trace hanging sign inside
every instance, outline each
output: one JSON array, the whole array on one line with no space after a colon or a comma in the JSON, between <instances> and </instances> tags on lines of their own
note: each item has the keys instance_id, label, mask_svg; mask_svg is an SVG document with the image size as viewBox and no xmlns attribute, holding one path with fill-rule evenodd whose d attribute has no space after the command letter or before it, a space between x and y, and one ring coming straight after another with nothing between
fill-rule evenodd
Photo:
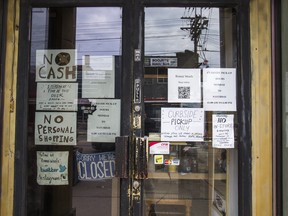
<instances>
[{"instance_id":1,"label":"hanging sign inside","mask_svg":"<svg viewBox=\"0 0 288 216\"><path fill-rule=\"evenodd\" d=\"M69 152L67 151L37 151L37 183L40 185L68 185L68 160Z\"/></svg>"},{"instance_id":2,"label":"hanging sign inside","mask_svg":"<svg viewBox=\"0 0 288 216\"><path fill-rule=\"evenodd\" d=\"M77 151L76 156L78 175L78 179L84 181L94 181L106 179L109 179L115 176L115 153L113 152L99 153L87 154L83 154Z\"/></svg>"},{"instance_id":3,"label":"hanging sign inside","mask_svg":"<svg viewBox=\"0 0 288 216\"><path fill-rule=\"evenodd\" d=\"M87 55L83 57L82 82L82 98L114 98L115 94L115 57L111 56L91 56Z\"/></svg>"},{"instance_id":4,"label":"hanging sign inside","mask_svg":"<svg viewBox=\"0 0 288 216\"><path fill-rule=\"evenodd\" d=\"M161 141L203 141L204 133L204 108L161 108Z\"/></svg>"},{"instance_id":5,"label":"hanging sign inside","mask_svg":"<svg viewBox=\"0 0 288 216\"><path fill-rule=\"evenodd\" d=\"M170 143L168 142L158 142L152 141L154 142L149 142L149 151L150 149L149 153L152 154L170 154Z\"/></svg>"}]
</instances>

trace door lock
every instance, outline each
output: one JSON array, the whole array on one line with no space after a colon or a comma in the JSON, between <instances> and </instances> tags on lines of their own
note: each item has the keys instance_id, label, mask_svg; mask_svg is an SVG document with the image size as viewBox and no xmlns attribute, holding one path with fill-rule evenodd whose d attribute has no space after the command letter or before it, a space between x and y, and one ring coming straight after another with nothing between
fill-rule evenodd
<instances>
[{"instance_id":1,"label":"door lock","mask_svg":"<svg viewBox=\"0 0 288 216\"><path fill-rule=\"evenodd\" d=\"M140 186L139 180L138 182L136 179L133 183L133 187L135 190L139 188Z\"/></svg>"}]
</instances>

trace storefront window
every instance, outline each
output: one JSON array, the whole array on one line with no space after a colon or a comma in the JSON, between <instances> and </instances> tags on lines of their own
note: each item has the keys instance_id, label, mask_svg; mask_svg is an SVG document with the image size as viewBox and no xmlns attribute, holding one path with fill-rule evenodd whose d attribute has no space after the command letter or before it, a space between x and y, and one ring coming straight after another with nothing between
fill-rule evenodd
<instances>
[{"instance_id":1,"label":"storefront window","mask_svg":"<svg viewBox=\"0 0 288 216\"><path fill-rule=\"evenodd\" d=\"M231 55L233 51L233 17L230 9L202 8L186 7L188 8L145 8L145 72L144 76L145 134L148 138L149 144L148 180L145 181L144 204L145 202L144 215L196 215L200 216L213 215L237 215L237 186L237 151L238 145L236 97L236 75L237 71L234 64L236 56Z\"/></svg>"},{"instance_id":2,"label":"storefront window","mask_svg":"<svg viewBox=\"0 0 288 216\"><path fill-rule=\"evenodd\" d=\"M237 53L235 29L235 16L230 8L206 8L186 7L172 8L150 7L144 8L144 35L136 22L130 20L136 13L126 10L125 18L122 22L122 8L114 7L84 8L61 8L33 8L32 19L29 80L28 163L28 215L54 216L73 215L81 216L98 215L119 215L120 209L120 197L130 201L121 206L142 215L192 215L203 216L238 215L238 147L237 72ZM130 188L120 188L120 179L115 177L115 138L123 135L121 130L125 127L131 131L128 158L122 158L125 164L122 168L130 175L123 177ZM148 171L148 178L143 179L134 174L141 169ZM135 148L134 140L146 140L148 146L139 141L141 148ZM121 32L132 23L131 36ZM123 109L123 103L129 103L133 109ZM144 161L148 158L148 164L142 164L139 154ZM135 160L135 164L131 164L130 159ZM144 41L144 53L142 47Z\"/></svg>"},{"instance_id":3,"label":"storefront window","mask_svg":"<svg viewBox=\"0 0 288 216\"><path fill-rule=\"evenodd\" d=\"M76 215L88 216L96 215L115 215L119 208L119 192L118 179L114 178L115 170L115 137L120 135L120 115L121 101L120 94L121 66L122 8L36 8L32 10L31 53L29 80L29 114L28 155L28 215L42 215L53 216Z\"/></svg>"}]
</instances>

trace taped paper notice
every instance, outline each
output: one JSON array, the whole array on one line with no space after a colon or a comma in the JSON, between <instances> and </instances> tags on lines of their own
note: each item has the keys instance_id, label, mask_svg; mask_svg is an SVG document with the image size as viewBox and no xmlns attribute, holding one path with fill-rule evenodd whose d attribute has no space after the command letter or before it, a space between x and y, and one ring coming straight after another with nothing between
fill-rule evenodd
<instances>
[{"instance_id":1,"label":"taped paper notice","mask_svg":"<svg viewBox=\"0 0 288 216\"><path fill-rule=\"evenodd\" d=\"M68 160L69 152L65 151L37 151L37 183L40 185L68 185Z\"/></svg>"},{"instance_id":2,"label":"taped paper notice","mask_svg":"<svg viewBox=\"0 0 288 216\"><path fill-rule=\"evenodd\" d=\"M212 116L213 126L212 132L213 136L212 142L212 146L216 148L234 148L234 115L232 115L216 114Z\"/></svg>"}]
</instances>

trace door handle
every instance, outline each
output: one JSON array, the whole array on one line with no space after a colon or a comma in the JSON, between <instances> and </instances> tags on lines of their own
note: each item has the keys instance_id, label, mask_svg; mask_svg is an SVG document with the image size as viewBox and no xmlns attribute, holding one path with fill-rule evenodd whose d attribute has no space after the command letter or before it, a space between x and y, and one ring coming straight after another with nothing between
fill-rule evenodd
<instances>
[{"instance_id":1,"label":"door handle","mask_svg":"<svg viewBox=\"0 0 288 216\"><path fill-rule=\"evenodd\" d=\"M148 137L136 137L135 140L135 159L134 174L134 178L137 179L144 179L148 178L147 164L148 158L148 151L147 153L148 147Z\"/></svg>"},{"instance_id":2,"label":"door handle","mask_svg":"<svg viewBox=\"0 0 288 216\"><path fill-rule=\"evenodd\" d=\"M130 156L129 155L129 138L130 137L126 136L115 137L115 177L124 178L128 178L129 176L129 167L133 169L130 171L132 171L134 179L144 179L148 178L147 164L148 158L148 137L136 137L133 139L131 151ZM130 162L131 164L128 163Z\"/></svg>"}]
</instances>

